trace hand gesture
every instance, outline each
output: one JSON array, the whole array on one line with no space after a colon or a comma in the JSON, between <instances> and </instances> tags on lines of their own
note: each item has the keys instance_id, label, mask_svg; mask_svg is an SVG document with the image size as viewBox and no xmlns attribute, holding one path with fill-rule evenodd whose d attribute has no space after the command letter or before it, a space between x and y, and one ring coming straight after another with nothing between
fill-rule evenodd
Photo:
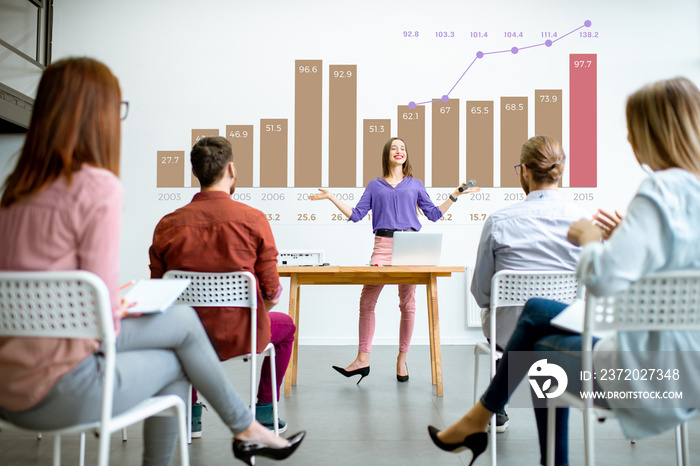
<instances>
[{"instance_id":1,"label":"hand gesture","mask_svg":"<svg viewBox=\"0 0 700 466\"><path fill-rule=\"evenodd\" d=\"M329 189L319 188L317 189L321 192L319 193L308 196L310 200L315 200L330 199L332 195L332 194Z\"/></svg>"},{"instance_id":2,"label":"hand gesture","mask_svg":"<svg viewBox=\"0 0 700 466\"><path fill-rule=\"evenodd\" d=\"M602 230L603 234L603 239L605 240L609 239L614 230L620 225L623 216L616 209L613 214L599 209L593 216L593 220L594 224Z\"/></svg>"}]
</instances>

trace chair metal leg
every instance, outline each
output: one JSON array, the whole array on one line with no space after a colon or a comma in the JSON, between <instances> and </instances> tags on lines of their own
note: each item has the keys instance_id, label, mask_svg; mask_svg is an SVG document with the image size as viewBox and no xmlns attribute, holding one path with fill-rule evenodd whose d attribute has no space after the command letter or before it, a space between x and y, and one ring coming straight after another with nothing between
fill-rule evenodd
<instances>
[{"instance_id":1,"label":"chair metal leg","mask_svg":"<svg viewBox=\"0 0 700 466\"><path fill-rule=\"evenodd\" d=\"M278 406L278 399L276 371L276 356L274 346L270 346L270 365L271 377L272 393L273 415L273 421L274 431L275 435L279 435L279 429Z\"/></svg>"},{"instance_id":2,"label":"chair metal leg","mask_svg":"<svg viewBox=\"0 0 700 466\"><path fill-rule=\"evenodd\" d=\"M556 407L552 404L548 403L547 412L547 432L546 455L546 466L555 466L555 447L556 437L555 433L556 425Z\"/></svg>"},{"instance_id":3,"label":"chair metal leg","mask_svg":"<svg viewBox=\"0 0 700 466\"><path fill-rule=\"evenodd\" d=\"M56 434L54 438L53 459L53 465L56 466L60 466L61 460L61 438L60 434Z\"/></svg>"},{"instance_id":4,"label":"chair metal leg","mask_svg":"<svg viewBox=\"0 0 700 466\"><path fill-rule=\"evenodd\" d=\"M110 433L104 430L101 430L99 438L98 466L109 466L109 461L110 445L111 437Z\"/></svg>"},{"instance_id":5,"label":"chair metal leg","mask_svg":"<svg viewBox=\"0 0 700 466\"><path fill-rule=\"evenodd\" d=\"M187 443L190 444L192 443L192 391L193 389L192 384L189 384L188 389L188 393L186 403L186 421L187 439Z\"/></svg>"},{"instance_id":6,"label":"chair metal leg","mask_svg":"<svg viewBox=\"0 0 700 466\"><path fill-rule=\"evenodd\" d=\"M594 447L594 439L593 426L594 428L593 412L592 408L590 409L584 409L583 416L584 414L584 434L585 456L585 462L586 466L595 466Z\"/></svg>"},{"instance_id":7,"label":"chair metal leg","mask_svg":"<svg viewBox=\"0 0 700 466\"><path fill-rule=\"evenodd\" d=\"M79 466L84 466L85 464L85 439L86 437L85 432L81 432L80 437L80 443L79 450L80 448L79 457Z\"/></svg>"},{"instance_id":8,"label":"chair metal leg","mask_svg":"<svg viewBox=\"0 0 700 466\"><path fill-rule=\"evenodd\" d=\"M191 441L188 437L188 432L190 429L187 423L187 416L186 412L183 412L183 404L178 403L175 407L178 423L181 466L189 466L189 456L188 441ZM190 401L189 405L191 405L191 392L190 395ZM186 411L189 408L185 407ZM190 392L191 390L191 384L190 386Z\"/></svg>"},{"instance_id":9,"label":"chair metal leg","mask_svg":"<svg viewBox=\"0 0 700 466\"><path fill-rule=\"evenodd\" d=\"M474 386L473 401L473 405L475 405L477 401L477 397L479 370L479 364L480 354L475 345L474 354L475 359L474 364Z\"/></svg>"}]
</instances>

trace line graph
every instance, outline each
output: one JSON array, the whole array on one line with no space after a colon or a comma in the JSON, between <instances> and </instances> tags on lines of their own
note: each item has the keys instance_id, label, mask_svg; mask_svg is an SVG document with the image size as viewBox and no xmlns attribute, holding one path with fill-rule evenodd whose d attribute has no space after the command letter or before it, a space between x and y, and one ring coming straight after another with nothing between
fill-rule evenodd
<instances>
[{"instance_id":1,"label":"line graph","mask_svg":"<svg viewBox=\"0 0 700 466\"><path fill-rule=\"evenodd\" d=\"M544 42L522 47L513 47L509 49L488 52L478 51L475 57L450 90L439 99L433 99L421 102L412 101L407 104L410 109L414 109L418 106L439 102L449 102L451 92L452 93L477 60L481 59L488 55L500 54L509 52L515 54L523 50L544 46L551 47L555 43L576 32L585 27L591 27L592 23L590 20L586 20L584 24L559 37L555 38L554 40L548 39Z\"/></svg>"}]
</instances>

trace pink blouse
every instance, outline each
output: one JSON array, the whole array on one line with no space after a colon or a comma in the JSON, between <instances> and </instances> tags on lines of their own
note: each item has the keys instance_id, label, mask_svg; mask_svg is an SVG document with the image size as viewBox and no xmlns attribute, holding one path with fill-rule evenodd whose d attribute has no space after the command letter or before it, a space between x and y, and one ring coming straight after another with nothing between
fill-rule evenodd
<instances>
[{"instance_id":1,"label":"pink blouse","mask_svg":"<svg viewBox=\"0 0 700 466\"><path fill-rule=\"evenodd\" d=\"M0 270L70 270L79 269L93 272L104 280L110 293L116 328L119 329L118 303L119 241L122 204L122 189L118 178L107 170L85 164L74 174L70 186L62 176L31 197L0 210ZM52 338L0 338L0 406L13 411L27 410L40 402L59 379L98 349L99 342L92 340L75 340Z\"/></svg>"}]
</instances>

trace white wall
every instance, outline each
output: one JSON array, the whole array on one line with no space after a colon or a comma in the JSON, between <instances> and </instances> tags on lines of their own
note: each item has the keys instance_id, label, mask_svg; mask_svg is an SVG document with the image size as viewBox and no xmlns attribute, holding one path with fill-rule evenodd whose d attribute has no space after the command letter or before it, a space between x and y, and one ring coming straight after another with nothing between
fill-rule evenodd
<instances>
[{"instance_id":1,"label":"white wall","mask_svg":"<svg viewBox=\"0 0 700 466\"><path fill-rule=\"evenodd\" d=\"M327 165L328 64L358 64L358 127L362 118L392 118L393 134L396 128L396 105L438 97L451 88L478 50L496 50L539 43L542 31L568 32L591 19L597 40L570 35L549 49L542 47L508 56L495 56L477 63L452 95L463 100L495 100L504 95L529 95L537 88L568 88L568 53L598 53L598 188L585 190L569 188L561 190L569 200L581 192L593 194L594 200L582 204L591 211L599 207L624 209L642 177L626 141L623 109L626 96L645 82L684 74L700 83L699 6L695 0L565 2L550 0L493 2L452 0L385 2L291 1L273 0L253 2L214 0L195 2L180 0L123 0L119 2L64 0L55 4L53 59L74 55L89 55L104 61L120 79L124 98L130 101L130 115L123 125L122 180L125 187L125 212L122 251L122 279L146 277L151 233L160 217L187 202L196 191L189 188L160 190L155 187L157 150L182 150L189 153L191 128L224 128L228 124L254 124L258 135L259 118L290 118L289 148L293 158L294 59L322 59L324 67L324 169ZM247 188L238 192L251 195L251 204L266 212L315 213L320 220L313 225L292 219L272 225L279 249L323 249L332 264L364 264L369 260L372 238L370 224L336 224L327 220L334 211L330 204L296 200L297 196L314 190L297 188ZM302 290L302 344L356 343L358 287L307 287ZM464 197L451 209L455 222L426 225L426 229L445 232L443 264L472 265L482 223L469 221L470 213L487 214L504 205L503 189L493 188L490 202L470 202ZM442 343L469 343L482 336L480 330L466 327L465 274L439 280ZM376 344L397 344L398 312L395 286L381 296L377 309ZM420 289L414 343L427 343L425 291ZM285 203L262 202L260 193L273 191L287 194ZM526 37L518 42L503 38L506 31L523 31ZM469 40L469 31L490 31L489 39ZM435 31L456 31L457 39L435 39ZM421 30L419 40L403 38L404 30ZM465 167L464 130L462 123L460 168ZM179 195L180 201L159 201L162 192ZM362 188L342 190L359 198ZM431 197L448 190L430 187ZM361 133L358 129L358 156L361 160ZM288 302L285 296L278 310L285 310ZM428 127L427 158L431 157ZM293 181L293 165L290 161L289 179ZM535 130L530 117L530 135Z\"/></svg>"}]
</instances>

